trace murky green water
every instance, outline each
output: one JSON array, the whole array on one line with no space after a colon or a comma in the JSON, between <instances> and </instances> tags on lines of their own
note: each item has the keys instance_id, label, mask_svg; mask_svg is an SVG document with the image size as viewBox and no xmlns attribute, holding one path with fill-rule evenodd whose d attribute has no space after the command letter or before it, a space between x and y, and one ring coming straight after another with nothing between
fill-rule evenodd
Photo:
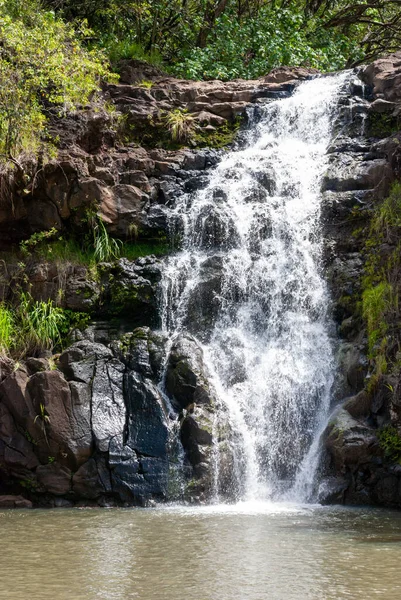
<instances>
[{"instance_id":1,"label":"murky green water","mask_svg":"<svg viewBox=\"0 0 401 600\"><path fill-rule=\"evenodd\" d=\"M127 599L158 600L366 600L374 599L393 600L401 599L401 513L373 510L267 505L243 505L239 507L178 508L117 510L100 510L0 511L1 550L0 569L0 600L123 600Z\"/></svg>"}]
</instances>

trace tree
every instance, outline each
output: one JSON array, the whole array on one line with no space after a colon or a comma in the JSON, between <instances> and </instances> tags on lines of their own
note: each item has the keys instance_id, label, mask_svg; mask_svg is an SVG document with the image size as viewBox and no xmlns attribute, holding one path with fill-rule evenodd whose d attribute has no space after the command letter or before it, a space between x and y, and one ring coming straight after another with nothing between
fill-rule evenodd
<instances>
[{"instance_id":1,"label":"tree","mask_svg":"<svg viewBox=\"0 0 401 600\"><path fill-rule=\"evenodd\" d=\"M45 129L47 111L53 107L58 107L61 112L86 102L98 87L100 77L105 77L108 72L105 57L98 51L89 51L83 47L81 41L89 32L83 25L77 33L73 27L55 16L53 12L42 10L37 0L28 0L24 2L17 0L2 0L0 5L0 152L3 158L15 160L16 156L23 151L37 151Z\"/></svg>"}]
</instances>

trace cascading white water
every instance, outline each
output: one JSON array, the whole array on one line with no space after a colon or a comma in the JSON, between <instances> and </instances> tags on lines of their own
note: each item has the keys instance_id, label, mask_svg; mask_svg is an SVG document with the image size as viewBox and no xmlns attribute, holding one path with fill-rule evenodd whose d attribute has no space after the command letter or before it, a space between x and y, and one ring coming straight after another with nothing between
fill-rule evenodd
<instances>
[{"instance_id":1,"label":"cascading white water","mask_svg":"<svg viewBox=\"0 0 401 600\"><path fill-rule=\"evenodd\" d=\"M182 222L182 251L168 258L164 276L163 327L173 335L184 330L191 331L203 344L205 359L218 397L228 410L231 427L235 434L235 452L243 499L279 499L283 497L306 500L317 464L317 437L328 410L334 370L329 318L327 314L328 296L320 268L322 245L319 223L320 186L326 163L326 151L330 140L333 111L347 75L341 74L301 83L291 98L266 103L262 110L262 119L250 126L245 149L228 153L212 173L206 188L179 200L173 212Z\"/></svg>"}]
</instances>

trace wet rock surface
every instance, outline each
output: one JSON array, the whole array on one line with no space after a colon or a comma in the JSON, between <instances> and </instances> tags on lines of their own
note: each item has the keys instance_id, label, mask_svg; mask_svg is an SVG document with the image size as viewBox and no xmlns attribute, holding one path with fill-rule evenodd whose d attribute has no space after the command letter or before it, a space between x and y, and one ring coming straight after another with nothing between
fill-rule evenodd
<instances>
[{"instance_id":1,"label":"wet rock surface","mask_svg":"<svg viewBox=\"0 0 401 600\"><path fill-rule=\"evenodd\" d=\"M31 374L22 367L6 376L0 384L0 492L20 492L27 498L26 505L55 506L85 502L147 505L152 499L165 500L171 487L171 470L178 459L175 453L173 433L181 439L185 455L180 470L185 474L180 497L202 501L210 497L213 474L212 454L214 410L214 401L203 365L201 348L191 336L184 336L176 341L168 360L166 394L160 390L168 348L166 338L145 326L124 335L107 346L87 340L78 341L59 356L56 370L51 370L40 361L40 369ZM4 507L24 506L8 496L4 501Z\"/></svg>"},{"instance_id":2,"label":"wet rock surface","mask_svg":"<svg viewBox=\"0 0 401 600\"><path fill-rule=\"evenodd\" d=\"M392 462L380 441L380 433L385 426L399 427L394 406L393 381L384 377L378 385L370 386L369 381L372 376L372 360L368 358L368 339L360 307L366 258L365 241L374 209L388 194L392 184L400 175L399 144L399 116L401 105L400 82L401 54L397 53L374 63L359 71L359 75L366 85L364 90L344 101L335 125L338 135L329 150L329 164L323 184L322 218L324 231L326 272L333 302L333 312L339 336L338 355L340 375L336 390L336 407L323 437L326 450L324 467L327 477L320 485L321 501L349 504L368 504L401 507L399 466Z\"/></svg>"}]
</instances>

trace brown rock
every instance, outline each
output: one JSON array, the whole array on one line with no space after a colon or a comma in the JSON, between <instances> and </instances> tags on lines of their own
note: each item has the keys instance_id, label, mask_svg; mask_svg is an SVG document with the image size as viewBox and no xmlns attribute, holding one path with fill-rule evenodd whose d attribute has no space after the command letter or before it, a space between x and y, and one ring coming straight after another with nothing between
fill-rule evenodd
<instances>
[{"instance_id":1,"label":"brown rock","mask_svg":"<svg viewBox=\"0 0 401 600\"><path fill-rule=\"evenodd\" d=\"M0 498L0 509L15 508L32 508L32 502L28 500L21 496L3 495Z\"/></svg>"},{"instance_id":2,"label":"brown rock","mask_svg":"<svg viewBox=\"0 0 401 600\"><path fill-rule=\"evenodd\" d=\"M138 223L141 212L145 205L148 197L137 187L130 185L121 184L115 186L109 190L109 193L104 195L100 204L100 213L103 220L108 224L108 228L111 232L128 236L130 233L130 225Z\"/></svg>"},{"instance_id":3,"label":"brown rock","mask_svg":"<svg viewBox=\"0 0 401 600\"><path fill-rule=\"evenodd\" d=\"M55 462L53 464L41 465L36 469L36 477L38 481L45 489L49 493L57 495L63 495L70 491L71 487L72 473L68 468Z\"/></svg>"},{"instance_id":4,"label":"brown rock","mask_svg":"<svg viewBox=\"0 0 401 600\"><path fill-rule=\"evenodd\" d=\"M78 471L74 475L72 480L74 493L80 498L95 499L97 498L105 492L104 486L102 484L100 476L97 468L96 461L92 458L82 465Z\"/></svg>"}]
</instances>

